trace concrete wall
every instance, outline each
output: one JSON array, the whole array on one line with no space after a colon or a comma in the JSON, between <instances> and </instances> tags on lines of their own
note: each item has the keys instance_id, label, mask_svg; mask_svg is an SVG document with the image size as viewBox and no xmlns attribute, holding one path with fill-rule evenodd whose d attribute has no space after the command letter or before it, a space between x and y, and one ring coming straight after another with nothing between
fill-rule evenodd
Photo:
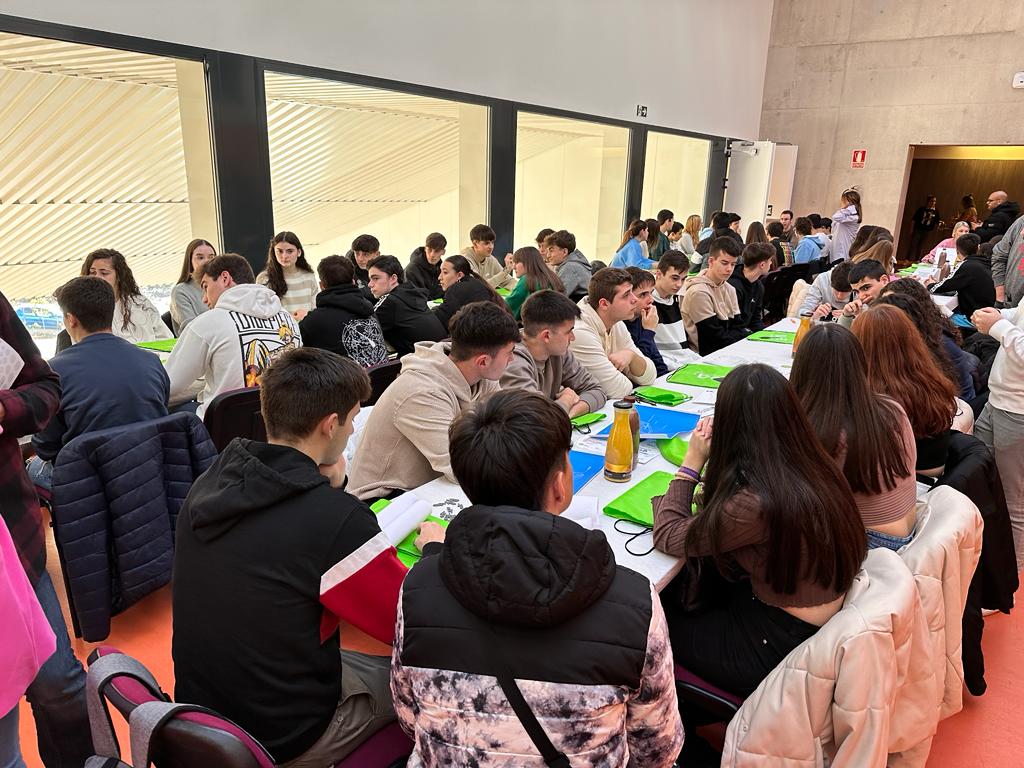
<instances>
[{"instance_id":1,"label":"concrete wall","mask_svg":"<svg viewBox=\"0 0 1024 768\"><path fill-rule=\"evenodd\" d=\"M167 3L154 0L2 0L0 13L393 79L613 118L637 120L637 104L647 105L647 124L746 139L757 137L772 0L574 0L290 0L176 0ZM721 100L721 87L728 87L729 100Z\"/></svg>"},{"instance_id":2,"label":"concrete wall","mask_svg":"<svg viewBox=\"0 0 1024 768\"><path fill-rule=\"evenodd\" d=\"M792 208L799 213L818 211L827 216L837 208L843 188L856 184L861 186L866 222L896 228L907 167L908 147L913 144L1024 144L1024 91L1010 88L1014 72L1024 69L1024 1L996 0L965 5L954 0L926 2L899 0L775 0L766 71L760 137L800 145ZM867 149L866 168L851 170L851 154L854 149Z\"/></svg>"}]
</instances>

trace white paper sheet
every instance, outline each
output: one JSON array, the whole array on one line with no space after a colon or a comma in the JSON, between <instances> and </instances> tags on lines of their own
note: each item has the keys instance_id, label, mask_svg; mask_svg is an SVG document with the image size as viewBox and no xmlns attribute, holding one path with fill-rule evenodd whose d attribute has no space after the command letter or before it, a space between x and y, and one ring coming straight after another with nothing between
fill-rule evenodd
<instances>
[{"instance_id":1,"label":"white paper sheet","mask_svg":"<svg viewBox=\"0 0 1024 768\"><path fill-rule=\"evenodd\" d=\"M395 499L378 514L378 521L382 531L390 542L396 546L425 520L430 513L430 506L424 501L411 494L404 494Z\"/></svg>"},{"instance_id":2,"label":"white paper sheet","mask_svg":"<svg viewBox=\"0 0 1024 768\"><path fill-rule=\"evenodd\" d=\"M0 390L10 389L16 380L24 366L24 361L13 347L0 338Z\"/></svg>"}]
</instances>

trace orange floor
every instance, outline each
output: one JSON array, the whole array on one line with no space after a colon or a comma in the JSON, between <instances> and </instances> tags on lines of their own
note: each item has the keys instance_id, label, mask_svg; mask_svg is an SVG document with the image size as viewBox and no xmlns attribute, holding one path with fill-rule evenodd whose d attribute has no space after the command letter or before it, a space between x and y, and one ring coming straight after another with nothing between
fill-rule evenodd
<instances>
[{"instance_id":1,"label":"orange floor","mask_svg":"<svg viewBox=\"0 0 1024 768\"><path fill-rule=\"evenodd\" d=\"M986 619L984 646L988 692L976 700L965 693L964 710L940 724L927 768L1005 768L1024 765L1024 729L1020 725L1024 708L1024 666L1021 662L1024 634L1024 608L1011 615L995 614ZM173 692L173 671L170 659L170 591L165 588L112 620L111 635L103 644L113 645L137 658L151 670L165 690ZM21 745L28 768L43 768L36 747L34 724L29 706L22 700L20 712ZM343 635L347 647L371 653L387 653L387 647L349 627ZM56 554L50 536L49 569L67 615L66 602ZM84 661L95 645L72 639L76 654ZM119 740L126 755L128 742L127 725L115 716Z\"/></svg>"}]
</instances>

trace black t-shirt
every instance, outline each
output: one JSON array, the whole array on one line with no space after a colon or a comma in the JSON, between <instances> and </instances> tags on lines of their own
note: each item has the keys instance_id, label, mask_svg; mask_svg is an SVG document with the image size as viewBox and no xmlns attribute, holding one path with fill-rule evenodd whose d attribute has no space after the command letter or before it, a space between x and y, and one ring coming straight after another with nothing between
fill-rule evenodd
<instances>
[{"instance_id":1,"label":"black t-shirt","mask_svg":"<svg viewBox=\"0 0 1024 768\"><path fill-rule=\"evenodd\" d=\"M923 206L918 208L913 217L914 230L919 231L932 231L937 227L940 216L938 211L934 208L930 209Z\"/></svg>"}]
</instances>

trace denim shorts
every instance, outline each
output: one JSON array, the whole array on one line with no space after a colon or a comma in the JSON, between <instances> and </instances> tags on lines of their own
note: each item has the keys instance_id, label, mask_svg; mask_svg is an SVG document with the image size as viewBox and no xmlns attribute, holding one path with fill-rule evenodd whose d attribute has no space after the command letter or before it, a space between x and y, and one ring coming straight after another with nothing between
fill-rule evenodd
<instances>
[{"instance_id":1,"label":"denim shorts","mask_svg":"<svg viewBox=\"0 0 1024 768\"><path fill-rule=\"evenodd\" d=\"M910 543L913 538L913 531L910 535L903 537L890 535L869 529L866 529L868 549L881 548L886 548L894 551L898 551L904 546Z\"/></svg>"}]
</instances>

